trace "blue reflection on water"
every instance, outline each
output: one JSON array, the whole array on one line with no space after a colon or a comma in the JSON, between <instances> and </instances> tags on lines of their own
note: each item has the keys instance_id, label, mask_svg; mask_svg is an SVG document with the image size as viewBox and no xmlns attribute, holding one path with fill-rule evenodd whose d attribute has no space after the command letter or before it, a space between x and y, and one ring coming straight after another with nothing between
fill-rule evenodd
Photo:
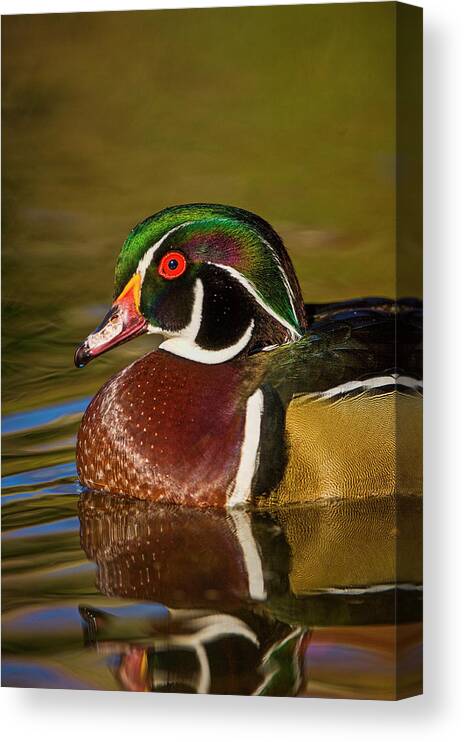
<instances>
[{"instance_id":1,"label":"blue reflection on water","mask_svg":"<svg viewBox=\"0 0 464 742\"><path fill-rule=\"evenodd\" d=\"M2 421L2 430L3 434L10 434L43 426L56 421L63 416L81 413L86 409L92 397L88 396L83 398L26 412L16 413L4 417Z\"/></svg>"},{"instance_id":2,"label":"blue reflection on water","mask_svg":"<svg viewBox=\"0 0 464 742\"><path fill-rule=\"evenodd\" d=\"M40 498L46 495L51 495L55 494L64 495L79 495L81 488L78 482L68 484L59 483L54 486L46 487L38 489L22 491L18 493L2 495L2 505L17 501L30 500L34 498Z\"/></svg>"},{"instance_id":3,"label":"blue reflection on water","mask_svg":"<svg viewBox=\"0 0 464 742\"><path fill-rule=\"evenodd\" d=\"M77 472L75 462L71 461L63 464L58 464L48 467L44 467L15 474L6 476L2 478L2 488L12 487L30 486L34 484L46 483L50 483L59 479L70 478L76 478Z\"/></svg>"},{"instance_id":4,"label":"blue reflection on water","mask_svg":"<svg viewBox=\"0 0 464 742\"><path fill-rule=\"evenodd\" d=\"M11 540L18 538L29 538L50 535L58 533L69 533L79 531L79 521L78 517L71 517L55 521L4 532L2 537L5 542Z\"/></svg>"},{"instance_id":5,"label":"blue reflection on water","mask_svg":"<svg viewBox=\"0 0 464 742\"><path fill-rule=\"evenodd\" d=\"M11 661L5 659L2 662L2 685L6 687L19 687L57 689L65 688L70 689L96 689L99 687L92 684L91 680L81 681L70 673L62 672L55 668L46 665L45 662Z\"/></svg>"}]
</instances>

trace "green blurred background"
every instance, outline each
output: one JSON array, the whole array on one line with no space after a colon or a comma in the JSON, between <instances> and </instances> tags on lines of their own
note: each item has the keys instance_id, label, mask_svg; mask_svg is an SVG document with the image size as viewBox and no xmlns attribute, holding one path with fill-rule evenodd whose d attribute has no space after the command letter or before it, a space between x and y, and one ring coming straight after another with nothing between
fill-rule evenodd
<instances>
[{"instance_id":1,"label":"green blurred background","mask_svg":"<svg viewBox=\"0 0 464 742\"><path fill-rule=\"evenodd\" d=\"M82 372L72 367L73 347L94 327L111 298L114 261L129 229L142 218L168 205L194 201L225 202L259 213L281 233L293 258L307 301L331 301L359 295L395 295L396 192L395 3L361 4L25 16L3 18L3 191L4 411L11 412L93 393L107 376L154 342L144 337L108 355ZM420 217L417 211L406 228L405 239L413 249L420 244ZM420 294L420 276L415 263L406 282L408 294Z\"/></svg>"}]
</instances>

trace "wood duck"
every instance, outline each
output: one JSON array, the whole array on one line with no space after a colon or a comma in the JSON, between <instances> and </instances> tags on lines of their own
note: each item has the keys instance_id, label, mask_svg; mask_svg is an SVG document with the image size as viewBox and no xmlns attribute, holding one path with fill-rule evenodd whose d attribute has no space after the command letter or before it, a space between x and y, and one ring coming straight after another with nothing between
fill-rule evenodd
<instances>
[{"instance_id":1,"label":"wood duck","mask_svg":"<svg viewBox=\"0 0 464 742\"><path fill-rule=\"evenodd\" d=\"M142 221L129 234L117 259L113 305L99 326L77 349L74 362L80 368L97 356L145 332L161 336L161 345L111 378L94 397L83 418L77 438L77 465L80 482L89 489L200 507L249 506L270 507L329 498L352 498L421 493L420 304L414 300L363 299L326 305L305 305L291 261L278 234L262 218L241 209L225 205L193 204L168 208Z\"/></svg>"}]
</instances>

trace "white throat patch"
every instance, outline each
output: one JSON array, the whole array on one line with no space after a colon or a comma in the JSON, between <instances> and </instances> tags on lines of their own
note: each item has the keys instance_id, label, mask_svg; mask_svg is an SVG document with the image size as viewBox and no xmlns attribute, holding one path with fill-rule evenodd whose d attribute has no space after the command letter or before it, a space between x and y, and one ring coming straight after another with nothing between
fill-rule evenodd
<instances>
[{"instance_id":1,"label":"white throat patch","mask_svg":"<svg viewBox=\"0 0 464 742\"><path fill-rule=\"evenodd\" d=\"M196 339L200 330L203 313L204 288L201 279L197 278L194 288L194 298L191 319L188 325L178 332L169 332L152 325L148 325L148 332L165 335L167 339L160 344L159 348L188 359L206 364L218 364L232 359L244 349L250 341L254 327L254 320L251 321L248 327L238 341L232 345L216 351L203 348L196 343Z\"/></svg>"}]
</instances>

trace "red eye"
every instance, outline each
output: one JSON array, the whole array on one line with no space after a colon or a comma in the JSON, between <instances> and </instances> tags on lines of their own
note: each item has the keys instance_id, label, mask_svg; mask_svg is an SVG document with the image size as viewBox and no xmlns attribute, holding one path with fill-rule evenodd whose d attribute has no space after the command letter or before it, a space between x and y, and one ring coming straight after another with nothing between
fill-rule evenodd
<instances>
[{"instance_id":1,"label":"red eye","mask_svg":"<svg viewBox=\"0 0 464 742\"><path fill-rule=\"evenodd\" d=\"M185 272L187 264L184 256L178 252L172 251L163 256L158 267L158 271L161 276L169 280L174 279L180 276Z\"/></svg>"}]
</instances>

